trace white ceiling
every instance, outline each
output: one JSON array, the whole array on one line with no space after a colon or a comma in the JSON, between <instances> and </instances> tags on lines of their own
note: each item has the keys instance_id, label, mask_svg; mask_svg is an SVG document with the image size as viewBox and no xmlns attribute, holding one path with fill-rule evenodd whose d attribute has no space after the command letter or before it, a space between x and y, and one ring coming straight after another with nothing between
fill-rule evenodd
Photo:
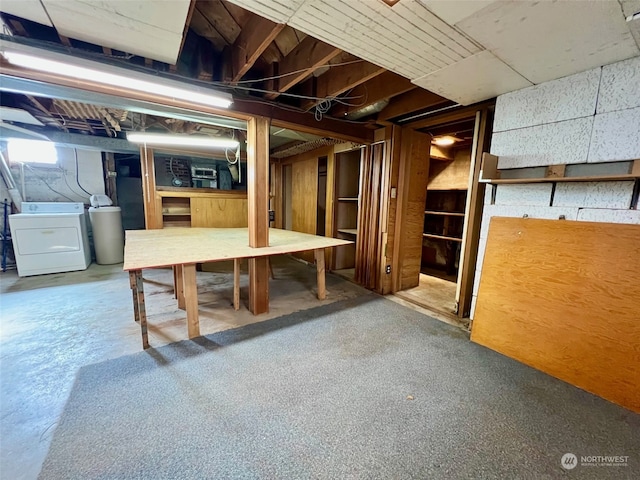
<instances>
[{"instance_id":1,"label":"white ceiling","mask_svg":"<svg viewBox=\"0 0 640 480\"><path fill-rule=\"evenodd\" d=\"M410 79L416 84L462 104L470 104L507 92L640 55L640 20L626 22L625 17L640 10L640 0L456 0L401 0L391 8L381 0L228 0L233 3L279 23L286 23L310 35Z\"/></svg>"},{"instance_id":2,"label":"white ceiling","mask_svg":"<svg viewBox=\"0 0 640 480\"><path fill-rule=\"evenodd\" d=\"M39 23L55 27L60 35L100 45L171 64L175 64L177 60L190 4L190 0L156 0L152 3L148 0L1 0L0 10Z\"/></svg>"}]
</instances>

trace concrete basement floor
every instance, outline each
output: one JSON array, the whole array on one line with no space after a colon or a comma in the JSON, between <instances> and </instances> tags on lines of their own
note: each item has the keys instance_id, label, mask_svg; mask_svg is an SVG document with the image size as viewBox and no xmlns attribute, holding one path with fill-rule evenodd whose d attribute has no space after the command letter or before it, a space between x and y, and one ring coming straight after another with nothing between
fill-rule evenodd
<instances>
[{"instance_id":1,"label":"concrete basement floor","mask_svg":"<svg viewBox=\"0 0 640 480\"><path fill-rule=\"evenodd\" d=\"M132 297L127 273L122 271L121 265L104 266L93 264L85 271L19 278L14 270L0 275L0 308L2 315L0 331L0 479L37 479L58 420L63 410L78 370L83 366L141 351L140 327L133 320ZM200 324L203 335L266 320L309 308L358 296L367 290L327 273L327 299L321 302L315 298L316 280L315 268L282 255L272 260L275 279L270 280L270 313L254 316L246 309L248 280L245 261L241 281L241 309L237 313L232 306L232 262L216 264L214 272L198 272ZM185 312L178 309L173 294L173 277L170 269L143 271L150 345L156 347L187 338Z\"/></svg>"}]
</instances>

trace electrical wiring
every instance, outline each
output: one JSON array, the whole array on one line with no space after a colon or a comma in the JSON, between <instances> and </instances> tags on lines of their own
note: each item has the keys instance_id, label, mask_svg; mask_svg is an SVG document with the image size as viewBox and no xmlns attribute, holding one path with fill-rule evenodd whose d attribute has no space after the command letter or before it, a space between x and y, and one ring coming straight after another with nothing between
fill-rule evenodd
<instances>
[{"instance_id":1,"label":"electrical wiring","mask_svg":"<svg viewBox=\"0 0 640 480\"><path fill-rule=\"evenodd\" d=\"M295 75L301 73L306 72L310 70L309 68L305 68L279 75L250 80L241 80L234 83L238 84L249 83L253 83L270 80L283 78L287 76ZM318 69L328 67L328 68L342 66L363 62L365 61L361 59L350 61L332 64L328 64L320 65L313 68ZM230 85L229 83L219 82L212 82L226 85Z\"/></svg>"},{"instance_id":2,"label":"electrical wiring","mask_svg":"<svg viewBox=\"0 0 640 480\"><path fill-rule=\"evenodd\" d=\"M25 166L51 190L55 193L63 197L72 202L76 202L74 200L62 193L54 189L43 177L38 174L34 168L29 165L25 163L21 164Z\"/></svg>"},{"instance_id":3,"label":"electrical wiring","mask_svg":"<svg viewBox=\"0 0 640 480\"><path fill-rule=\"evenodd\" d=\"M77 149L74 148L73 151L74 151L75 167L76 182L80 189L88 195L91 196L91 192L90 194L85 188L83 188L79 181L79 164L78 160Z\"/></svg>"}]
</instances>

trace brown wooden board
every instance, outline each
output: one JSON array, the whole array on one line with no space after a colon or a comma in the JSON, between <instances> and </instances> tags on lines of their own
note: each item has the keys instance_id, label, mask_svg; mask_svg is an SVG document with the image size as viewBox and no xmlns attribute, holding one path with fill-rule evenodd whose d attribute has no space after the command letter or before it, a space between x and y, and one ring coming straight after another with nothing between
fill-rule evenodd
<instances>
[{"instance_id":1,"label":"brown wooden board","mask_svg":"<svg viewBox=\"0 0 640 480\"><path fill-rule=\"evenodd\" d=\"M490 225L472 331L471 340L636 412L640 412L640 226L635 225L510 218L492 218Z\"/></svg>"}]
</instances>

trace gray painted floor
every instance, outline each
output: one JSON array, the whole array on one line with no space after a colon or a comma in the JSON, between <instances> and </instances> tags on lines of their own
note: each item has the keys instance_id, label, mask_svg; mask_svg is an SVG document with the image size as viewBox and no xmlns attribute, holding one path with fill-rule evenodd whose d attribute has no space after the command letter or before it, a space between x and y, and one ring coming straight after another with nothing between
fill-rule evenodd
<instances>
[{"instance_id":1,"label":"gray painted floor","mask_svg":"<svg viewBox=\"0 0 640 480\"><path fill-rule=\"evenodd\" d=\"M170 293L171 272L159 270L145 274L151 331L150 342L168 362L173 379L187 378L191 362L211 353L227 366L203 394L211 397L230 395L234 401L219 403L231 411L241 398L256 407L276 403L262 412L263 422L238 410L237 419L251 431L247 462L252 448L276 470L264 470L266 477L278 476L279 470L289 478L323 476L322 457L309 457L309 473L285 460L279 463L270 446L273 442L260 442L260 433L273 432L275 442L285 442L295 449L298 444L286 425L288 421L316 422L318 436L335 457L324 478L362 478L361 472L374 472L374 478L573 478L639 478L640 417L596 397L469 342L462 331L396 305L328 276L329 299L320 308L222 333L214 334L256 320L245 311L233 313L227 274L199 274L203 333L215 333L199 343L187 342L160 347L187 337L182 312L176 309ZM2 337L0 345L1 411L1 478L36 479L78 372L104 374L100 368L128 362L129 357L152 360L144 368L147 384L157 386L157 354L141 351L138 327L131 319L131 298L127 277L116 267L92 266L87 272L20 279L11 274L2 276ZM283 258L275 267L276 280L271 282L272 313L257 318L263 320L320 304L313 297L314 270ZM560 468L560 457L568 451L581 455L629 455L628 467L579 467L569 472ZM251 379L267 397L253 394L239 378ZM237 472L253 476L250 463ZM349 470L349 465L364 465L367 470ZM232 461L223 466L234 477ZM342 449L329 448L339 442L349 447ZM143 398L156 390L136 392ZM354 313L345 317L344 304ZM274 398L273 391L287 393ZM105 405L116 405L116 397Z\"/></svg>"},{"instance_id":2,"label":"gray painted floor","mask_svg":"<svg viewBox=\"0 0 640 480\"><path fill-rule=\"evenodd\" d=\"M37 478L58 420L65 404L77 373L81 367L141 351L140 328L133 320L131 293L128 277L121 265L103 266L93 264L85 271L18 278L15 271L0 273L0 416L0 478L14 480ZM199 308L202 335L274 318L296 311L362 295L364 290L333 275L327 275L327 299L320 303L315 297L315 269L286 257L275 257L272 264L275 276L270 282L270 313L257 316L252 316L244 306L236 313L232 307L232 264L216 264L217 273L198 272ZM185 312L178 309L172 294L172 272L160 269L144 271L150 345L157 347L187 338ZM247 301L247 277L244 263L241 281L241 303Z\"/></svg>"}]
</instances>

